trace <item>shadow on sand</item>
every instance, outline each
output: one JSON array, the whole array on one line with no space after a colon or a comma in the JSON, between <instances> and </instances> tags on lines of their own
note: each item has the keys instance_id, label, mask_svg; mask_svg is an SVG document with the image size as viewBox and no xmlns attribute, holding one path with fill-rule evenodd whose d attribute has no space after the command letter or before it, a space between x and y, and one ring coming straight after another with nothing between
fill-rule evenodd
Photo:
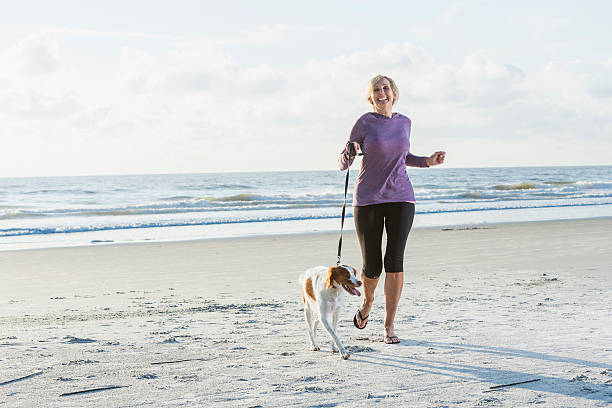
<instances>
[{"instance_id":1,"label":"shadow on sand","mask_svg":"<svg viewBox=\"0 0 612 408\"><path fill-rule=\"evenodd\" d=\"M435 349L444 349L459 352L480 353L489 354L493 357L507 358L512 357L553 362L567 363L586 367L585 372L589 373L588 369L596 369L610 377L608 382L604 383L594 382L583 372L571 379L567 379L542 375L532 372L523 372L499 369L491 367L452 363L415 357L405 358L400 358L396 355L383 353L371 355L365 353L356 355L354 359L365 363L397 368L448 377L452 379L451 383L472 381L486 383L487 387L483 387L483 391L489 391L488 386L493 385L523 381L539 378L538 382L516 385L512 387L535 391L561 394L568 396L608 402L612 402L612 364L601 362L597 362L509 348L450 343L430 342L421 342L406 340L392 347L423 347ZM493 392L505 392L505 388ZM543 368L542 372L547 371L548 366ZM534 368L538 366L535 362Z\"/></svg>"}]
</instances>

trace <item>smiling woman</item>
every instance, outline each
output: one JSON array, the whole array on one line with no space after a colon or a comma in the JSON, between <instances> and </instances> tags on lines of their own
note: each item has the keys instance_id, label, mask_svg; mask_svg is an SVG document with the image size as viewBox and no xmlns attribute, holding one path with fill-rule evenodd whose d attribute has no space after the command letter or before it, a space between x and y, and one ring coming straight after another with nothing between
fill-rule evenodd
<instances>
[{"instance_id":1,"label":"smiling woman","mask_svg":"<svg viewBox=\"0 0 612 408\"><path fill-rule=\"evenodd\" d=\"M390 117L392 107L399 99L399 90L395 83L391 78L382 75L378 75L370 80L367 93L366 98L376 112Z\"/></svg>"},{"instance_id":2,"label":"smiling woman","mask_svg":"<svg viewBox=\"0 0 612 408\"><path fill-rule=\"evenodd\" d=\"M359 329L365 328L374 298L374 294L383 266L386 273L385 286L386 313L384 327L385 331L384 338L387 344L399 343L400 339L394 334L394 321L403 285L403 264L405 245L412 226L415 212L415 198L412 185L406 171L406 166L427 167L443 164L446 152L439 151L426 158L410 154L410 141L411 119L391 110L400 95L393 79L379 74L370 80L367 99L374 110L359 117L353 128L345 148L340 155L339 166L341 170L348 168L353 162L355 155L350 153L362 150L364 154L353 197L355 225L363 259L362 278L364 285L364 302L354 317L354 324ZM388 234L384 258L381 252L383 229Z\"/></svg>"}]
</instances>

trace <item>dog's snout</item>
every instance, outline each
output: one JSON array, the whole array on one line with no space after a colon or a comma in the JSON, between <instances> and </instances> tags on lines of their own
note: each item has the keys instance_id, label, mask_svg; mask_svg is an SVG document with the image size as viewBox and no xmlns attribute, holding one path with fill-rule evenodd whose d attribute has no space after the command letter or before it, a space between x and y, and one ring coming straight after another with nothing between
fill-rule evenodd
<instances>
[{"instance_id":1,"label":"dog's snout","mask_svg":"<svg viewBox=\"0 0 612 408\"><path fill-rule=\"evenodd\" d=\"M358 280L357 281L355 285L356 287L360 287L362 285L362 281Z\"/></svg>"}]
</instances>

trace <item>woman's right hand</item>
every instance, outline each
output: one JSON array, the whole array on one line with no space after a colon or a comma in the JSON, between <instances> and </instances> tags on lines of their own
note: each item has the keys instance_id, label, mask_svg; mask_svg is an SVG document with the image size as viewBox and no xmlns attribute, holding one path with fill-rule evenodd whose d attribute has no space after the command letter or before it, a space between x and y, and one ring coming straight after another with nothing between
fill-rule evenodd
<instances>
[{"instance_id":1,"label":"woman's right hand","mask_svg":"<svg viewBox=\"0 0 612 408\"><path fill-rule=\"evenodd\" d=\"M346 159L350 159L355 156L361 151L359 143L355 142L347 142L347 144L345 148L345 155ZM353 155L350 154L350 145L352 144L355 154Z\"/></svg>"}]
</instances>

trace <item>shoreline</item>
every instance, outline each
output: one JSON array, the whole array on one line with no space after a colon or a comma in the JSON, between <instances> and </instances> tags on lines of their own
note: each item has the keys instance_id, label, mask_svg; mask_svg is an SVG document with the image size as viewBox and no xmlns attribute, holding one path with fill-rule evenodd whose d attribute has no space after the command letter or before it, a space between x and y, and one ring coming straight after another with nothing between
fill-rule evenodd
<instances>
[{"instance_id":1,"label":"shoreline","mask_svg":"<svg viewBox=\"0 0 612 408\"><path fill-rule=\"evenodd\" d=\"M0 254L15 251L29 251L44 250L66 248L76 248L99 247L123 245L144 245L154 243L173 243L207 241L222 240L249 239L254 239L270 237L281 237L305 235L331 235L335 234L339 236L340 229L338 224L337 231L328 229L324 230L279 232L263 233L256 233L245 235L231 235L215 237L188 238L146 239L130 241L99 240L78 244L74 243L65 245L57 244L46 246L40 246L24 248L15 248L3 249L0 245ZM411 231L419 230L436 229L448 229L467 228L476 229L492 227L500 225L518 224L541 223L567 222L587 220L606 219L612 219L612 216L606 215L601 216L546 220L526 220L499 222L463 223L454 223L438 225L419 225L415 222ZM354 226L350 221L352 217L345 220L344 233L354 233ZM334 222L339 224L339 220L333 219ZM179 228L191 228L188 226Z\"/></svg>"}]
</instances>

